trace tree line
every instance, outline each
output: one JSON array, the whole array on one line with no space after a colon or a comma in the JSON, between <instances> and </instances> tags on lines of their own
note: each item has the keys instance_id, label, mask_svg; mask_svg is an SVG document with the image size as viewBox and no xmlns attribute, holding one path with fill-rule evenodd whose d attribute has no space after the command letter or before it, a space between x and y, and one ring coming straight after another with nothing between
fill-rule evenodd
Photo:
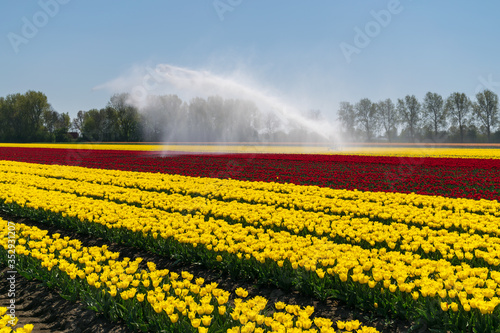
<instances>
[{"instance_id":1,"label":"tree line","mask_svg":"<svg viewBox=\"0 0 500 333\"><path fill-rule=\"evenodd\" d=\"M0 142L49 142L88 141L110 142L114 141L129 142L182 142L251 142L255 141L274 142L320 142L329 140L297 121L293 121L277 112L267 112L260 110L252 101L237 99L225 99L219 96L198 97L186 102L176 95L149 96L145 107L140 110L129 102L131 97L126 93L113 95L103 109L80 110L72 120L68 114L55 111L49 103L46 95L36 91L29 91L23 94L19 93L0 98ZM338 113L338 119L342 127L344 141L412 142L430 140L436 142L500 142L498 95L489 90L477 93L473 102L463 93L453 93L445 99L440 94L428 92L421 102L413 95L408 95L394 103L390 98L376 103L365 97L355 104L341 101ZM302 114L303 118L317 121L325 121L320 110L308 110Z\"/></svg>"},{"instance_id":2,"label":"tree line","mask_svg":"<svg viewBox=\"0 0 500 333\"><path fill-rule=\"evenodd\" d=\"M211 96L205 99L198 97L185 102L176 95L149 96L145 107L140 110L129 102L131 97L126 93L113 95L105 107L100 109L80 110L72 120L67 113L57 113L49 104L45 95L40 92L29 91L25 94L12 94L4 98L0 96L0 142L63 142L77 140L81 141L118 142L160 142L164 141L175 142L242 142L265 141L291 141L308 142L327 141L325 138L297 122L277 116L274 112L262 112L252 101L237 99L225 99L219 96ZM320 110L309 110L302 115L311 120L320 120L322 116Z\"/></svg>"},{"instance_id":3,"label":"tree line","mask_svg":"<svg viewBox=\"0 0 500 333\"><path fill-rule=\"evenodd\" d=\"M179 142L245 142L268 141L325 141L326 139L297 122L286 121L275 114L262 112L252 101L239 99L225 99L219 96L210 96L206 98L196 97L186 102L174 94L170 94L158 96L149 96L145 106L140 111L129 103L130 97L127 93L113 95L105 108L98 110L79 111L72 123L74 129L81 133L82 139L86 141ZM303 114L310 119L318 119L322 116L318 110L311 110Z\"/></svg>"},{"instance_id":4,"label":"tree line","mask_svg":"<svg viewBox=\"0 0 500 333\"><path fill-rule=\"evenodd\" d=\"M342 125L344 135L355 141L367 141L412 142L429 140L436 142L500 142L499 113L498 95L490 90L485 90L476 94L475 100L472 100L463 93L455 92L446 98L436 93L428 92L421 102L413 95L408 95L394 103L391 99L374 102L367 98L363 98L358 103L341 102L338 112L338 119Z\"/></svg>"}]
</instances>

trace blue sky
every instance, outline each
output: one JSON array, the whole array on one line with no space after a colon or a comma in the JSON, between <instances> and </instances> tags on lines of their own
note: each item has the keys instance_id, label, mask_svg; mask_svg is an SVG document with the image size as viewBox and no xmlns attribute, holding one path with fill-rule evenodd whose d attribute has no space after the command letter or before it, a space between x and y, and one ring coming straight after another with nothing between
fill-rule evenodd
<instances>
[{"instance_id":1,"label":"blue sky","mask_svg":"<svg viewBox=\"0 0 500 333\"><path fill-rule=\"evenodd\" d=\"M321 1L208 0L204 1L60 0L23 1L5 0L0 3L0 96L31 90L44 91L55 110L75 115L77 111L104 107L114 91L94 88L125 75L133 68L142 68L165 64L196 70L207 70L216 75L245 77L252 86L303 108L319 109L330 118L334 119L340 101L356 102L364 96L375 101L387 98L397 99L413 93L421 100L427 91L437 92L445 97L455 91L464 92L472 97L478 89L489 88L500 94L500 37L500 2L447 0Z\"/></svg>"}]
</instances>

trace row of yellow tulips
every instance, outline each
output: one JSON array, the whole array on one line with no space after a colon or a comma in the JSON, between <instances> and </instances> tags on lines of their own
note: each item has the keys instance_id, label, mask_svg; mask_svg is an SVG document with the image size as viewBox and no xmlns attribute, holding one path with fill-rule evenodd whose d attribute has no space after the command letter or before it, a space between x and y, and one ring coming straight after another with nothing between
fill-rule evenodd
<instances>
[{"instance_id":1,"label":"row of yellow tulips","mask_svg":"<svg viewBox=\"0 0 500 333\"><path fill-rule=\"evenodd\" d=\"M158 241L162 238L191 246L194 251L205 251L217 255L217 261L230 260L250 261L252 265L261 263L265 271L267 261L273 262L284 271L313 272L309 277L317 276L321 281L331 275L335 279L330 286L343 282L355 288L366 290L388 290L397 297L409 297L417 301L421 297L441 297L445 303L450 303L453 311L469 311L474 308L484 314L492 313L500 301L497 296L500 292L500 274L485 267L474 268L464 264L456 266L444 260L421 259L418 255L376 249L369 250L347 244L337 244L325 238L292 235L286 231L278 232L252 227L244 227L240 224L230 224L225 221L212 219L205 220L203 216L175 213L120 204L60 192L39 190L33 187L22 187L0 184L0 195L6 204L13 203L30 211L51 212L83 222L103 225L115 235L121 234L127 239L131 233L122 232L128 230L142 238L149 235ZM203 245L202 249L196 249L198 244Z\"/></svg>"},{"instance_id":2,"label":"row of yellow tulips","mask_svg":"<svg viewBox=\"0 0 500 333\"><path fill-rule=\"evenodd\" d=\"M290 145L271 145L259 143L242 145L231 144L222 146L218 143L204 144L200 145L194 144L153 144L110 144L90 143L64 144L60 143L54 144L45 143L41 144L36 143L32 144L0 143L0 147L41 148L66 149L107 150L126 150L168 152L174 151L200 153L200 152L217 153L249 153L253 154L257 153L298 154L320 154L380 156L413 157L433 157L499 159L500 153L499 149L483 148L484 144L458 144L459 148L442 148L434 143L422 143L421 146L407 147L408 143L402 147L398 147L398 143L391 146L381 147L373 146L367 147L351 145L337 147L333 152L329 145L317 145L305 146L302 144L298 146ZM462 146L472 146L475 148L465 148Z\"/></svg>"},{"instance_id":3,"label":"row of yellow tulips","mask_svg":"<svg viewBox=\"0 0 500 333\"><path fill-rule=\"evenodd\" d=\"M326 236L337 240L346 240L350 243L381 247L386 246L392 249L416 252L423 254L432 253L431 258L438 258L463 260L482 259L492 266L500 266L500 238L487 234L480 236L470 234L477 224L470 229L468 216L448 210L437 212L438 208L429 213L436 218L440 215L446 215L448 220L454 220L454 224L468 227L470 233L450 231L443 229L420 228L401 222L386 223L360 218L354 218L352 212L345 216L327 214L321 212L298 210L294 208L287 209L264 204L251 204L239 201L247 197L244 192L239 200L223 201L200 196L196 197L181 194L140 190L144 185L138 184L140 179L148 174L117 171L104 171L108 174L124 174L120 178L130 178L129 183L135 182L135 187L123 187L112 181L97 178L101 171L95 172L91 169L67 167L64 178L54 178L54 171L49 166L33 165L17 164L18 168L3 169L2 182L35 186L48 190L54 190L101 198L149 208L158 208L169 211L198 213L216 218L230 219L236 222L243 221L254 226L276 227L301 235L309 233L318 236ZM424 201L419 197L420 201L413 202L407 198L408 204L395 204L382 200L386 194L380 193L360 193L368 199L356 200L344 200L346 214L353 205L358 209L373 206L374 194L379 196L377 204L385 206L385 215L400 216L401 210L409 205L415 208ZM489 215L492 224L498 223L499 217ZM197 185L200 179L184 177L187 183L192 179ZM369 210L364 214L376 218ZM487 220L483 214L475 217ZM425 205L439 207L439 203ZM219 185L219 192L223 191Z\"/></svg>"},{"instance_id":4,"label":"row of yellow tulips","mask_svg":"<svg viewBox=\"0 0 500 333\"><path fill-rule=\"evenodd\" d=\"M61 178L105 185L113 185L144 190L184 194L222 199L227 201L240 200L245 202L296 208L296 209L338 213L372 215L385 218L377 215L386 213L392 217L395 212L382 210L394 206L409 207L407 213L415 213L419 215L427 213L438 214L443 218L447 217L451 220L458 216L468 213L484 216L500 217L500 202L490 200L477 200L413 194L381 192L366 192L334 189L315 186L308 186L263 182L254 182L226 179L195 177L154 173L136 172L115 170L93 169L78 167L54 165L44 165L10 161L0 161L0 172L13 172L27 174L34 174L49 178ZM362 211L354 210L340 210L348 204L346 200L353 202L356 207L365 204L378 204ZM411 214L401 214L404 221ZM419 207L424 211L414 211Z\"/></svg>"},{"instance_id":5,"label":"row of yellow tulips","mask_svg":"<svg viewBox=\"0 0 500 333\"><path fill-rule=\"evenodd\" d=\"M361 291L378 291L369 297L383 299L384 290L389 290L396 298L421 300L419 304L426 304L428 296L434 299L438 297L443 300L441 309L465 313L474 309L483 314L492 313L498 304L498 271L489 272L487 267L470 267L466 265L453 265L448 261L423 259L412 253L401 253L397 251L388 251L384 248L369 250L347 244L338 244L325 237L293 235L285 231L277 232L269 229L246 226L218 219L208 218L199 212L195 214L184 214L139 206L128 205L62 192L42 190L36 186L26 186L19 182L0 184L0 194L7 205L13 203L27 211L50 212L57 214L63 219L83 222L82 226L103 225L119 238L125 239L132 233L141 237L156 239L161 248L161 238L185 245L194 252L216 256L218 260L237 266L246 261L261 265L260 269L296 276L308 272L307 278L313 280L317 277L320 286L326 279L328 288L344 281L344 287ZM149 177L149 174L136 173L138 178ZM73 173L59 166L63 170L72 177ZM364 194L354 192L353 196Z\"/></svg>"},{"instance_id":6,"label":"row of yellow tulips","mask_svg":"<svg viewBox=\"0 0 500 333\"><path fill-rule=\"evenodd\" d=\"M121 258L118 252L109 251L107 246L97 247L85 247L77 240L66 237L61 238L59 234L50 234L45 230L16 223L16 251L19 271L34 272L46 282L54 283L65 292L80 298L100 311L106 311L111 317L118 316L130 321L128 324L142 330L151 329L166 329L170 331L195 332L209 332L223 329L229 332L263 332L267 331L280 332L337 332L332 326L332 321L324 318L311 318L314 308L310 306L303 308L278 302L274 306L270 315L267 299L258 296L244 301L248 293L242 288L236 289L234 303L229 302L231 293L217 287L217 283L205 284L204 278L196 278L188 272L183 272L179 275L166 269L157 269L155 264L151 262L143 263L141 258ZM7 221L0 219L0 242L3 260L10 249L6 240L9 230ZM374 328L360 326L358 321L336 323L342 331L377 332Z\"/></svg>"}]
</instances>

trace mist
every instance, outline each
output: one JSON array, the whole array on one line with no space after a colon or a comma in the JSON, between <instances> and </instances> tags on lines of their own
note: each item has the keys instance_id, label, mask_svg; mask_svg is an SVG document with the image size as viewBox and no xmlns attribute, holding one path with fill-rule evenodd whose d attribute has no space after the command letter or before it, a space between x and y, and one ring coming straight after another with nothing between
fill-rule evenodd
<instances>
[{"instance_id":1,"label":"mist","mask_svg":"<svg viewBox=\"0 0 500 333\"><path fill-rule=\"evenodd\" d=\"M244 137L237 135L227 128L218 128L219 135L210 137L214 142L241 141L280 141L279 135L271 135L275 133L287 133L287 141L303 141L305 132L313 135L306 136L308 141L312 140L332 143L338 146L341 142L339 125L326 120L320 111L294 106L281 96L276 95L245 78L239 70L228 75L216 74L207 70L197 70L165 64L160 64L155 67L137 66L131 69L129 73L96 87L95 89L104 89L113 93L128 93L127 102L138 109L141 114L149 118L150 125L156 127L154 131L164 133L160 140L166 142L182 138L186 141L204 140L202 134L193 130L204 130L203 122L224 122L226 127L251 127L256 133L245 133ZM302 133L293 140L294 133ZM189 122L186 114L192 114ZM168 127L162 131L158 126ZM193 119L202 124L193 124ZM208 111L212 114L205 115ZM216 126L221 124L210 124Z\"/></svg>"}]
</instances>

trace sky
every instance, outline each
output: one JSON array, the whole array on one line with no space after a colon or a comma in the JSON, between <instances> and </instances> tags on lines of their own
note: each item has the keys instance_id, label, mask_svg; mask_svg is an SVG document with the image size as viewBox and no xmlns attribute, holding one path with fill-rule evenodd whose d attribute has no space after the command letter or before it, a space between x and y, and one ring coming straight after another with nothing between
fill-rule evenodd
<instances>
[{"instance_id":1,"label":"sky","mask_svg":"<svg viewBox=\"0 0 500 333\"><path fill-rule=\"evenodd\" d=\"M500 24L500 1L422 0L349 1L345 0L288 1L240 0L172 1L94 0L48 0L30 1L2 0L0 8L0 96L32 90L45 92L52 107L59 112L68 112L73 118L78 111L105 107L114 92L143 84L148 72L162 64L192 71L208 71L212 76L228 78L303 109L319 109L328 119L334 119L341 100L355 103L365 97L375 102L386 98L397 99L411 94L422 100L427 91L437 92L445 97L454 92L463 92L473 98L477 92L488 88L500 94L499 38ZM161 92L190 96L186 85ZM127 86L110 85L118 79L134 81Z\"/></svg>"}]
</instances>

